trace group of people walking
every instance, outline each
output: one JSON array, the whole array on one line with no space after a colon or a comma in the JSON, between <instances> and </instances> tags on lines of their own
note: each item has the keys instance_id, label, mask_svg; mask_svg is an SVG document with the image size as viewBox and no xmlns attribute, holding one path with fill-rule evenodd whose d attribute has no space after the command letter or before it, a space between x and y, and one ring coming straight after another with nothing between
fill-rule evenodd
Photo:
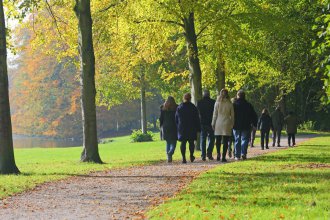
<instances>
[{"instance_id":1,"label":"group of people walking","mask_svg":"<svg viewBox=\"0 0 330 220\"><path fill-rule=\"evenodd\" d=\"M202 99L198 101L196 107L191 101L191 93L186 93L183 98L183 102L178 106L173 97L170 96L161 107L161 111L159 119L160 123L162 139L166 141L167 162L172 162L172 156L176 148L177 139L181 142L180 148L182 157L182 163L187 163L186 152L186 147L188 142L190 155L189 158L192 163L195 159L194 153L197 134L200 132L201 159L205 161L207 157L210 160L214 160L212 153L215 143L217 155L217 161L227 162L226 157L228 149L230 158L232 154L231 142L234 142L234 154L235 160L247 159L247 150L249 141L252 148L255 132L258 128L261 132L261 149L268 148L269 136L270 130L273 130L273 146L275 146L275 141L277 137L277 146L280 147L280 141L281 131L285 122L287 123L288 139L289 147L292 139L292 144L295 145L295 135L297 128L297 122L292 112L285 119L279 108L270 116L267 109L263 109L262 113L259 119L252 105L246 100L244 90L239 90L235 98L230 99L228 89L222 89L216 101L210 98L210 91L204 90ZM221 155L221 144L224 146ZM207 141L209 145L206 147Z\"/></svg>"}]
</instances>

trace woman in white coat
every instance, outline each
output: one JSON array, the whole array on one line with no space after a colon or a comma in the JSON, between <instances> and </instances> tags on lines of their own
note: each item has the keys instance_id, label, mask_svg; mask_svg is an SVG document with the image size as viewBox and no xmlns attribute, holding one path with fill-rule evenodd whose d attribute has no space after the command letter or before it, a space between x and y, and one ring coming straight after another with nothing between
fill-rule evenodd
<instances>
[{"instance_id":1,"label":"woman in white coat","mask_svg":"<svg viewBox=\"0 0 330 220\"><path fill-rule=\"evenodd\" d=\"M232 102L231 102L229 97L228 90L226 89L222 89L219 96L218 97L214 107L212 123L212 127L213 127L216 139L217 159L219 162L220 160L220 150L221 142L223 143L222 162L227 162L226 157L226 155L228 147L228 143L229 139L232 134L232 130L234 125L234 110Z\"/></svg>"}]
</instances>

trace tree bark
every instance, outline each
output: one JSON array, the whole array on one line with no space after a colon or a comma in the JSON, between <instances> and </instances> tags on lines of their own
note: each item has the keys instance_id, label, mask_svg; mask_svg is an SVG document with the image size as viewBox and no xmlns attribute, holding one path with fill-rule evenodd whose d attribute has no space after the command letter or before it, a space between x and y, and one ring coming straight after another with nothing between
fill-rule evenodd
<instances>
[{"instance_id":1,"label":"tree bark","mask_svg":"<svg viewBox=\"0 0 330 220\"><path fill-rule=\"evenodd\" d=\"M147 127L146 110L146 98L145 77L143 71L141 74L141 92L140 96L141 106L141 126L142 132L143 134L147 134Z\"/></svg>"},{"instance_id":2,"label":"tree bark","mask_svg":"<svg viewBox=\"0 0 330 220\"><path fill-rule=\"evenodd\" d=\"M219 53L217 61L216 74L216 86L217 94L220 95L220 91L225 88L225 62L221 53Z\"/></svg>"},{"instance_id":3,"label":"tree bark","mask_svg":"<svg viewBox=\"0 0 330 220\"><path fill-rule=\"evenodd\" d=\"M195 105L202 97L202 76L198 54L197 38L195 28L194 18L194 14L195 13L191 12L188 17L184 17L184 29L186 41L186 45L188 56L188 62L190 74L190 81L191 87L192 101Z\"/></svg>"},{"instance_id":4,"label":"tree bark","mask_svg":"<svg viewBox=\"0 0 330 220\"><path fill-rule=\"evenodd\" d=\"M12 131L10 108L9 98L8 85L7 58L6 47L6 35L5 20L3 6L3 2L4 1L0 0L0 174L18 174L19 171L15 163L13 146Z\"/></svg>"},{"instance_id":5,"label":"tree bark","mask_svg":"<svg viewBox=\"0 0 330 220\"><path fill-rule=\"evenodd\" d=\"M90 6L90 0L76 0L76 4L74 10L78 19L78 28L79 32L78 39L80 59L81 75L80 73L81 96L82 115L83 129L83 151L81 155L81 162L89 162L102 163L98 150L97 128L96 115L95 94L96 96L95 81L95 59L93 46L92 29L92 22Z\"/></svg>"}]
</instances>

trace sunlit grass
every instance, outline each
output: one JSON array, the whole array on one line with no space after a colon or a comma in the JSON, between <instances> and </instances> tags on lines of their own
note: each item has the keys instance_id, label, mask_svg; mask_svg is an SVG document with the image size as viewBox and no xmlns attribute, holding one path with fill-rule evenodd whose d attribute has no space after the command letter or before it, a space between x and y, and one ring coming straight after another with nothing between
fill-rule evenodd
<instances>
[{"instance_id":1,"label":"sunlit grass","mask_svg":"<svg viewBox=\"0 0 330 220\"><path fill-rule=\"evenodd\" d=\"M236 163L232 163L220 166L203 174L194 181L184 190L179 194L162 205L149 212L148 216L153 219L330 219L330 136L313 139L296 148L285 150Z\"/></svg>"}]
</instances>

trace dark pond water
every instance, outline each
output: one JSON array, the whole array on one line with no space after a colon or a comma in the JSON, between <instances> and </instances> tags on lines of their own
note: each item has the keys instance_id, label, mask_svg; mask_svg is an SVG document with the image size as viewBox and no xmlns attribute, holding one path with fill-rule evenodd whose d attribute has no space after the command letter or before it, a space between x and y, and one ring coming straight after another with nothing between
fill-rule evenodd
<instances>
[{"instance_id":1,"label":"dark pond water","mask_svg":"<svg viewBox=\"0 0 330 220\"><path fill-rule=\"evenodd\" d=\"M74 140L64 139L66 140L58 139L51 139L47 138L33 137L17 135L13 135L13 140L14 148L33 148L37 147L48 148L69 147L78 146L82 146L82 140Z\"/></svg>"}]
</instances>

